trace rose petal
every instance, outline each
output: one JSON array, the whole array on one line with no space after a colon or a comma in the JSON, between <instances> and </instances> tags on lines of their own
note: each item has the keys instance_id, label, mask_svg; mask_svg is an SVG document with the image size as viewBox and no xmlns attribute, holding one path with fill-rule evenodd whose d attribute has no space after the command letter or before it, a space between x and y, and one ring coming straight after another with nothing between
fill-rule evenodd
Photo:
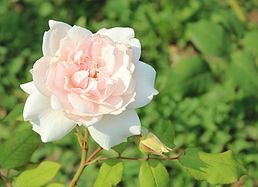
<instances>
[{"instance_id":1,"label":"rose petal","mask_svg":"<svg viewBox=\"0 0 258 187\"><path fill-rule=\"evenodd\" d=\"M123 103L123 101L121 97L113 97L106 99L102 105L99 105L98 113L101 114L107 114L120 109L122 107Z\"/></svg>"},{"instance_id":2,"label":"rose petal","mask_svg":"<svg viewBox=\"0 0 258 187\"><path fill-rule=\"evenodd\" d=\"M107 36L116 42L120 42L128 44L133 47L134 55L134 62L137 62L140 58L141 51L141 47L140 43L138 39L134 38L135 36L134 30L132 28L122 27L117 27L109 29L104 28L99 30L97 33L98 34Z\"/></svg>"},{"instance_id":3,"label":"rose petal","mask_svg":"<svg viewBox=\"0 0 258 187\"><path fill-rule=\"evenodd\" d=\"M141 53L141 45L138 39L134 38L134 39L129 40L129 44L133 47L134 58L134 62L136 62L140 59Z\"/></svg>"},{"instance_id":4,"label":"rose petal","mask_svg":"<svg viewBox=\"0 0 258 187\"><path fill-rule=\"evenodd\" d=\"M36 125L40 122L37 122L35 123L31 121L32 126L32 130L39 134L40 132L40 126Z\"/></svg>"},{"instance_id":5,"label":"rose petal","mask_svg":"<svg viewBox=\"0 0 258 187\"><path fill-rule=\"evenodd\" d=\"M81 116L78 120L78 114L76 115L70 114L66 117L70 117L68 118L71 119L77 122L76 123L81 126L82 125L86 127L88 127L96 123L101 120L103 116L101 115L93 117L89 116Z\"/></svg>"},{"instance_id":6,"label":"rose petal","mask_svg":"<svg viewBox=\"0 0 258 187\"><path fill-rule=\"evenodd\" d=\"M55 110L51 109L50 104L50 100L37 91L34 91L28 98L25 104L24 108L23 117L24 115L24 120L29 121L31 122L33 126L33 130L38 133L39 133L43 142L53 141L61 138L71 131L75 126L75 122L65 117L64 113L63 112L59 110Z\"/></svg>"},{"instance_id":7,"label":"rose petal","mask_svg":"<svg viewBox=\"0 0 258 187\"><path fill-rule=\"evenodd\" d=\"M125 110L126 110L128 105L133 102L135 101L135 97L136 93L131 94L133 95L125 95L121 98L123 98L123 106L119 109L112 112L109 114L117 115L121 113Z\"/></svg>"},{"instance_id":8,"label":"rose petal","mask_svg":"<svg viewBox=\"0 0 258 187\"><path fill-rule=\"evenodd\" d=\"M156 72L151 66L143 62L139 61L136 65L134 79L135 77L136 82L135 89L136 92L135 101L127 106L132 109L142 107L146 105L152 100L153 96L158 94L158 91L154 88L154 84L155 80Z\"/></svg>"},{"instance_id":9,"label":"rose petal","mask_svg":"<svg viewBox=\"0 0 258 187\"><path fill-rule=\"evenodd\" d=\"M134 110L129 110L125 111L119 115L107 115L103 117L100 121L88 127L88 129L93 139L102 147L107 150L114 146L123 142L126 141L127 137L140 134L141 126L139 118L137 114Z\"/></svg>"},{"instance_id":10,"label":"rose petal","mask_svg":"<svg viewBox=\"0 0 258 187\"><path fill-rule=\"evenodd\" d=\"M39 124L35 124L39 126L40 127L34 130L39 133L41 137L42 142L47 142L54 141L60 139L70 132L76 125L77 124L73 121L65 117L64 113L62 111L58 110L49 110L48 112L39 117Z\"/></svg>"},{"instance_id":11,"label":"rose petal","mask_svg":"<svg viewBox=\"0 0 258 187\"><path fill-rule=\"evenodd\" d=\"M38 60L37 60L33 66L32 75L33 73L33 80L35 84L35 85L40 92L45 95L48 96L50 95L50 93L48 89L46 87L47 72L48 72L50 61L50 57L43 57Z\"/></svg>"},{"instance_id":12,"label":"rose petal","mask_svg":"<svg viewBox=\"0 0 258 187\"><path fill-rule=\"evenodd\" d=\"M101 29L96 33L98 34L107 36L113 40L114 41L120 41L118 42L128 41L130 39L134 38L135 34L133 29L132 28L124 27L116 27L108 29L105 28Z\"/></svg>"},{"instance_id":13,"label":"rose petal","mask_svg":"<svg viewBox=\"0 0 258 187\"><path fill-rule=\"evenodd\" d=\"M79 26L74 25L67 33L67 36L71 39L72 39L74 43L78 43L84 39L86 37L90 36L92 34L91 31L88 30Z\"/></svg>"},{"instance_id":14,"label":"rose petal","mask_svg":"<svg viewBox=\"0 0 258 187\"><path fill-rule=\"evenodd\" d=\"M33 119L37 120L38 116L49 108L50 104L49 99L43 95L41 94L37 91L36 91L29 95L29 96L26 101L24 108L23 114L24 120L33 120Z\"/></svg>"},{"instance_id":15,"label":"rose petal","mask_svg":"<svg viewBox=\"0 0 258 187\"><path fill-rule=\"evenodd\" d=\"M116 88L114 91L113 95L117 96L121 95L126 91L127 91L129 87L132 80L132 75L127 69L123 68L119 69L113 76L114 79L117 79Z\"/></svg>"},{"instance_id":16,"label":"rose petal","mask_svg":"<svg viewBox=\"0 0 258 187\"><path fill-rule=\"evenodd\" d=\"M50 30L44 33L43 40L42 48L44 57L45 56L54 56L59 47L59 43L62 38L67 34L67 32L71 27L71 26L65 23L57 21L51 20L50 19L49 24Z\"/></svg>"},{"instance_id":17,"label":"rose petal","mask_svg":"<svg viewBox=\"0 0 258 187\"><path fill-rule=\"evenodd\" d=\"M29 94L31 94L37 90L33 81L26 83L20 85L21 89L25 92Z\"/></svg>"},{"instance_id":18,"label":"rose petal","mask_svg":"<svg viewBox=\"0 0 258 187\"><path fill-rule=\"evenodd\" d=\"M53 109L58 110L62 109L62 105L59 99L57 99L59 98L54 95L52 95L50 99L51 107Z\"/></svg>"},{"instance_id":19,"label":"rose petal","mask_svg":"<svg viewBox=\"0 0 258 187\"><path fill-rule=\"evenodd\" d=\"M75 94L71 93L73 94L68 94L68 100L70 103L76 110L77 111L81 113L88 114L94 114L95 112L95 108L93 103L86 100L81 97L80 96L80 95Z\"/></svg>"},{"instance_id":20,"label":"rose petal","mask_svg":"<svg viewBox=\"0 0 258 187\"><path fill-rule=\"evenodd\" d=\"M71 26L66 23L59 21L51 20L50 19L48 23L50 28L50 29L61 28L71 28Z\"/></svg>"}]
</instances>

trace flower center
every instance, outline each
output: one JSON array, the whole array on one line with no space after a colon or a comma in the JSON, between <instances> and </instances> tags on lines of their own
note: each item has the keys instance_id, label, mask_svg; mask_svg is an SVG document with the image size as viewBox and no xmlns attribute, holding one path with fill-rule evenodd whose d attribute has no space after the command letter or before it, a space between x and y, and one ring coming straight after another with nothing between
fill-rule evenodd
<instances>
[{"instance_id":1,"label":"flower center","mask_svg":"<svg viewBox=\"0 0 258 187\"><path fill-rule=\"evenodd\" d=\"M86 54L85 57L82 51L80 51L76 53L74 58L74 62L78 67L80 72L81 71L87 71L88 73L88 77L94 78L98 78L99 69L98 68L98 63L94 61L89 57Z\"/></svg>"},{"instance_id":2,"label":"flower center","mask_svg":"<svg viewBox=\"0 0 258 187\"><path fill-rule=\"evenodd\" d=\"M78 65L80 71L84 70L89 72L89 75L88 76L92 78L97 78L98 76L99 71L98 70L97 63L93 61L86 59L87 60L83 61L79 64Z\"/></svg>"}]
</instances>

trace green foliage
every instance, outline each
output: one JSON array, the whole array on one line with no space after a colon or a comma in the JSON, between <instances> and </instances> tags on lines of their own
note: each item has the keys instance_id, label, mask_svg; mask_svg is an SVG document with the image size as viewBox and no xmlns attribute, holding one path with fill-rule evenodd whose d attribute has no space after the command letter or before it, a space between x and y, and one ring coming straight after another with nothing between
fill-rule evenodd
<instances>
[{"instance_id":1,"label":"green foliage","mask_svg":"<svg viewBox=\"0 0 258 187\"><path fill-rule=\"evenodd\" d=\"M123 142L125 143L122 143L116 146L112 147L112 151L113 150L120 154L125 150L127 146L127 142Z\"/></svg>"},{"instance_id":2,"label":"green foliage","mask_svg":"<svg viewBox=\"0 0 258 187\"><path fill-rule=\"evenodd\" d=\"M169 135L171 130L168 121L172 123L175 129L175 135L173 151L178 152L183 148L191 146L199 147L206 152L213 153L231 150L242 160L250 175L239 182L243 186L255 186L258 178L258 151L257 147L258 135L257 64L258 55L257 40L257 16L258 4L256 0L237 0L241 11L245 17L246 22L239 18L239 12L227 1L219 0L199 1L141 0L77 1L53 0L49 1L29 0L18 1L0 0L0 135L0 147L14 148L12 146L3 146L9 141L20 135L13 133L21 124L15 119L20 119L21 112L18 104L24 102L27 95L21 91L19 85L32 79L29 71L36 60L42 56L42 35L48 28L47 21L53 19L83 26L94 32L103 27L126 26L134 28L137 37L140 41L142 46L141 60L154 66L157 72L156 88L160 91L151 104L138 110L142 124L159 137L167 146L171 147L172 143ZM43 160L52 160L60 162L63 166L61 171L56 177L57 182L66 186L71 179L71 173L78 164L80 150L73 133L62 140L42 145L31 155L28 151L24 164L16 164L10 160L8 166L15 164L24 166L9 170L9 180L13 181L14 177L32 164L23 165L28 162L37 163ZM211 185L206 182L195 180L172 161L163 162L168 172L170 180L167 186L182 186L187 187L196 186L207 187ZM124 170L121 185L128 187L139 186L138 176L140 167L136 161L124 161ZM97 176L100 164L88 166L78 183L77 187L92 187ZM122 145L114 149L119 152L124 156L139 157L143 156L131 141L126 147ZM89 152L98 147L91 139ZM6 174L7 170L0 164L1 171ZM31 140L31 144L38 143L38 140ZM37 134L31 131L31 139ZM4 157L0 149L0 160Z\"/></svg>"},{"instance_id":3,"label":"green foliage","mask_svg":"<svg viewBox=\"0 0 258 187\"><path fill-rule=\"evenodd\" d=\"M256 95L257 93L258 87L258 83L257 79L258 75L258 69L255 64L255 60L252 55L246 52L242 51L237 51L239 52L234 53L232 57L231 72L231 74L234 80L236 81L237 85L241 87L244 91L249 92L246 94L251 94ZM245 75L245 77L244 79L240 76L238 75Z\"/></svg>"},{"instance_id":4,"label":"green foliage","mask_svg":"<svg viewBox=\"0 0 258 187\"><path fill-rule=\"evenodd\" d=\"M124 170L123 162L115 160L110 160L105 162L104 162L100 168L98 176L94 184L94 187L101 187L105 186L107 187L111 187L118 184L121 180L122 178L123 168Z\"/></svg>"},{"instance_id":5,"label":"green foliage","mask_svg":"<svg viewBox=\"0 0 258 187\"><path fill-rule=\"evenodd\" d=\"M227 46L224 29L219 25L215 23L208 21L204 20L198 21L200 22L190 24L189 28L191 35L191 40L198 49L204 54L220 55L225 53L227 49Z\"/></svg>"},{"instance_id":6,"label":"green foliage","mask_svg":"<svg viewBox=\"0 0 258 187\"><path fill-rule=\"evenodd\" d=\"M20 104L16 105L13 109L4 119L5 122L12 122L12 121L17 119L17 118L21 116L24 105L25 104Z\"/></svg>"},{"instance_id":7,"label":"green foliage","mask_svg":"<svg viewBox=\"0 0 258 187\"><path fill-rule=\"evenodd\" d=\"M144 186L153 187L167 187L169 182L169 177L168 173L166 169L161 162L160 162L156 160L148 160L150 161L145 161L141 163L139 174L139 181L140 187L146 187Z\"/></svg>"},{"instance_id":8,"label":"green foliage","mask_svg":"<svg viewBox=\"0 0 258 187\"><path fill-rule=\"evenodd\" d=\"M212 87L213 83L213 79L208 67L205 63L201 58L201 57L196 56L190 58L184 59L178 62L178 63L170 72L169 70L169 75L172 77L168 79L166 87L167 87L171 88L170 89L166 91L172 92L171 91L180 95L193 95L202 93L208 90L211 85Z\"/></svg>"},{"instance_id":9,"label":"green foliage","mask_svg":"<svg viewBox=\"0 0 258 187\"><path fill-rule=\"evenodd\" d=\"M50 184L45 187L64 187L64 185L62 184L56 183L52 183L54 184Z\"/></svg>"},{"instance_id":10,"label":"green foliage","mask_svg":"<svg viewBox=\"0 0 258 187\"><path fill-rule=\"evenodd\" d=\"M245 170L238 160L236 160L231 151L223 152L225 153L212 154L201 152L197 149L193 148L189 148L184 152L182 156L180 156L179 161L184 169L190 173L195 179L201 180L205 180L212 184L229 184L237 181L242 175L246 173Z\"/></svg>"},{"instance_id":11,"label":"green foliage","mask_svg":"<svg viewBox=\"0 0 258 187\"><path fill-rule=\"evenodd\" d=\"M37 148L38 147L40 142L39 137L30 127L17 131L12 136L12 137L3 144L0 145L0 167L8 169L12 168L16 168L22 166L30 161L30 158L33 153Z\"/></svg>"},{"instance_id":12,"label":"green foliage","mask_svg":"<svg viewBox=\"0 0 258 187\"><path fill-rule=\"evenodd\" d=\"M161 141L163 143L170 148L176 147L175 146L174 140L175 138L175 130L174 126L171 121L167 121L162 125L158 125L156 131L157 135Z\"/></svg>"},{"instance_id":13,"label":"green foliage","mask_svg":"<svg viewBox=\"0 0 258 187\"><path fill-rule=\"evenodd\" d=\"M251 31L247 33L246 34L243 40L243 45L246 50L251 53L257 56L258 56L258 31L256 30L252 31Z\"/></svg>"},{"instance_id":14,"label":"green foliage","mask_svg":"<svg viewBox=\"0 0 258 187\"><path fill-rule=\"evenodd\" d=\"M20 187L40 187L46 184L54 178L56 174L59 170L61 166L57 163L48 161L44 161L37 167L33 169L27 170L23 172L16 178L14 182L15 186ZM51 184L47 186L50 187L60 187L64 185L56 184Z\"/></svg>"}]
</instances>

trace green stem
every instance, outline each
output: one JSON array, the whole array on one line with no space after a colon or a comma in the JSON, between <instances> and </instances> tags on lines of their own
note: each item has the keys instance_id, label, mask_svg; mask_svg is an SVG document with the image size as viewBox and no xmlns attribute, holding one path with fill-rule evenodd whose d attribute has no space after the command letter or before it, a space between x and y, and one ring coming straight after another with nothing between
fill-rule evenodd
<instances>
[{"instance_id":1,"label":"green stem","mask_svg":"<svg viewBox=\"0 0 258 187\"><path fill-rule=\"evenodd\" d=\"M83 143L84 139L83 141L83 135L82 137L81 132L79 126L77 126L75 127L76 133L76 135L81 148L83 147Z\"/></svg>"},{"instance_id":2,"label":"green stem","mask_svg":"<svg viewBox=\"0 0 258 187\"><path fill-rule=\"evenodd\" d=\"M81 134L78 126L76 129L76 134L78 138L79 143L82 149L80 165L79 166L70 184L70 187L74 187L76 186L79 179L85 167L84 163L85 163L87 156L87 148L88 136L88 132L87 128L85 128L84 135L84 137L83 138Z\"/></svg>"},{"instance_id":3,"label":"green stem","mask_svg":"<svg viewBox=\"0 0 258 187\"><path fill-rule=\"evenodd\" d=\"M8 179L3 175L1 171L0 172L0 178L5 185L7 187L12 187L12 185L9 181L8 183Z\"/></svg>"},{"instance_id":4,"label":"green stem","mask_svg":"<svg viewBox=\"0 0 258 187\"><path fill-rule=\"evenodd\" d=\"M116 158L114 159L130 160L178 160L179 158L179 154L178 156L172 157L151 157L149 156L141 158L137 157L124 157L120 156L116 157L108 157L100 158L99 161L103 161L111 159L112 159Z\"/></svg>"},{"instance_id":5,"label":"green stem","mask_svg":"<svg viewBox=\"0 0 258 187\"><path fill-rule=\"evenodd\" d=\"M103 161L116 158L116 159L129 160L177 160L179 159L179 155L178 155L174 157L152 157L148 155L148 156L143 158L133 157L124 157L120 155L117 157L105 157L103 158L99 157L95 158L98 153L104 148L100 147L98 147L87 159L87 151L88 135L88 131L85 127L84 137L82 136L79 128L76 128L77 137L82 149L81 158L80 164L69 186L70 187L74 187L76 186L79 179L85 168L89 165L98 161Z\"/></svg>"},{"instance_id":6,"label":"green stem","mask_svg":"<svg viewBox=\"0 0 258 187\"><path fill-rule=\"evenodd\" d=\"M70 182L70 187L74 187L76 186L79 179L85 167L84 162L86 161L86 157L87 153L86 149L82 149L81 160L79 167L77 170L77 171L74 176L71 183Z\"/></svg>"},{"instance_id":7,"label":"green stem","mask_svg":"<svg viewBox=\"0 0 258 187\"><path fill-rule=\"evenodd\" d=\"M239 5L237 0L230 0L230 4L233 9L237 15L240 20L244 22L246 21L246 18L240 6L241 5Z\"/></svg>"},{"instance_id":8,"label":"green stem","mask_svg":"<svg viewBox=\"0 0 258 187\"><path fill-rule=\"evenodd\" d=\"M88 130L86 127L84 133L84 138L81 134L79 127L77 127L76 130L76 134L78 138L79 144L80 144L82 149L81 158L80 164L69 186L70 187L74 187L76 186L79 179L85 168L88 164L87 163L91 162L94 158L102 149L103 148L99 147L90 155L88 159L87 159L88 141L88 137L89 135Z\"/></svg>"},{"instance_id":9,"label":"green stem","mask_svg":"<svg viewBox=\"0 0 258 187\"><path fill-rule=\"evenodd\" d=\"M82 151L82 156L81 160L80 165L76 173L73 178L71 184L70 182L70 187L75 187L83 171L87 166L88 164L89 166L88 162L89 164L94 158L102 149L101 147L98 147L89 157L87 160L86 157Z\"/></svg>"}]
</instances>

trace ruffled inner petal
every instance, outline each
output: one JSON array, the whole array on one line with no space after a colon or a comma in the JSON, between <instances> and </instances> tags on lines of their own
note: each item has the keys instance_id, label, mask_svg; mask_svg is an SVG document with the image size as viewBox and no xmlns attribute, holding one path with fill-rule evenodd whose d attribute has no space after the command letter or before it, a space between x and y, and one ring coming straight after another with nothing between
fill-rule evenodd
<instances>
[{"instance_id":1,"label":"ruffled inner petal","mask_svg":"<svg viewBox=\"0 0 258 187\"><path fill-rule=\"evenodd\" d=\"M112 41L110 38L96 34L97 35L87 35L87 32L74 27L68 31L68 36L62 39L60 45L59 54L51 61L47 79L47 87L59 100L61 104L65 109L66 113L75 116L77 111L78 118L86 115L91 117L114 113L118 114L126 109L125 108L129 103L134 101L135 93L134 94L135 81L133 77L135 66L133 62L133 51L131 47L125 44ZM76 39L73 32L78 33L78 35L82 35L80 40Z\"/></svg>"}]
</instances>

